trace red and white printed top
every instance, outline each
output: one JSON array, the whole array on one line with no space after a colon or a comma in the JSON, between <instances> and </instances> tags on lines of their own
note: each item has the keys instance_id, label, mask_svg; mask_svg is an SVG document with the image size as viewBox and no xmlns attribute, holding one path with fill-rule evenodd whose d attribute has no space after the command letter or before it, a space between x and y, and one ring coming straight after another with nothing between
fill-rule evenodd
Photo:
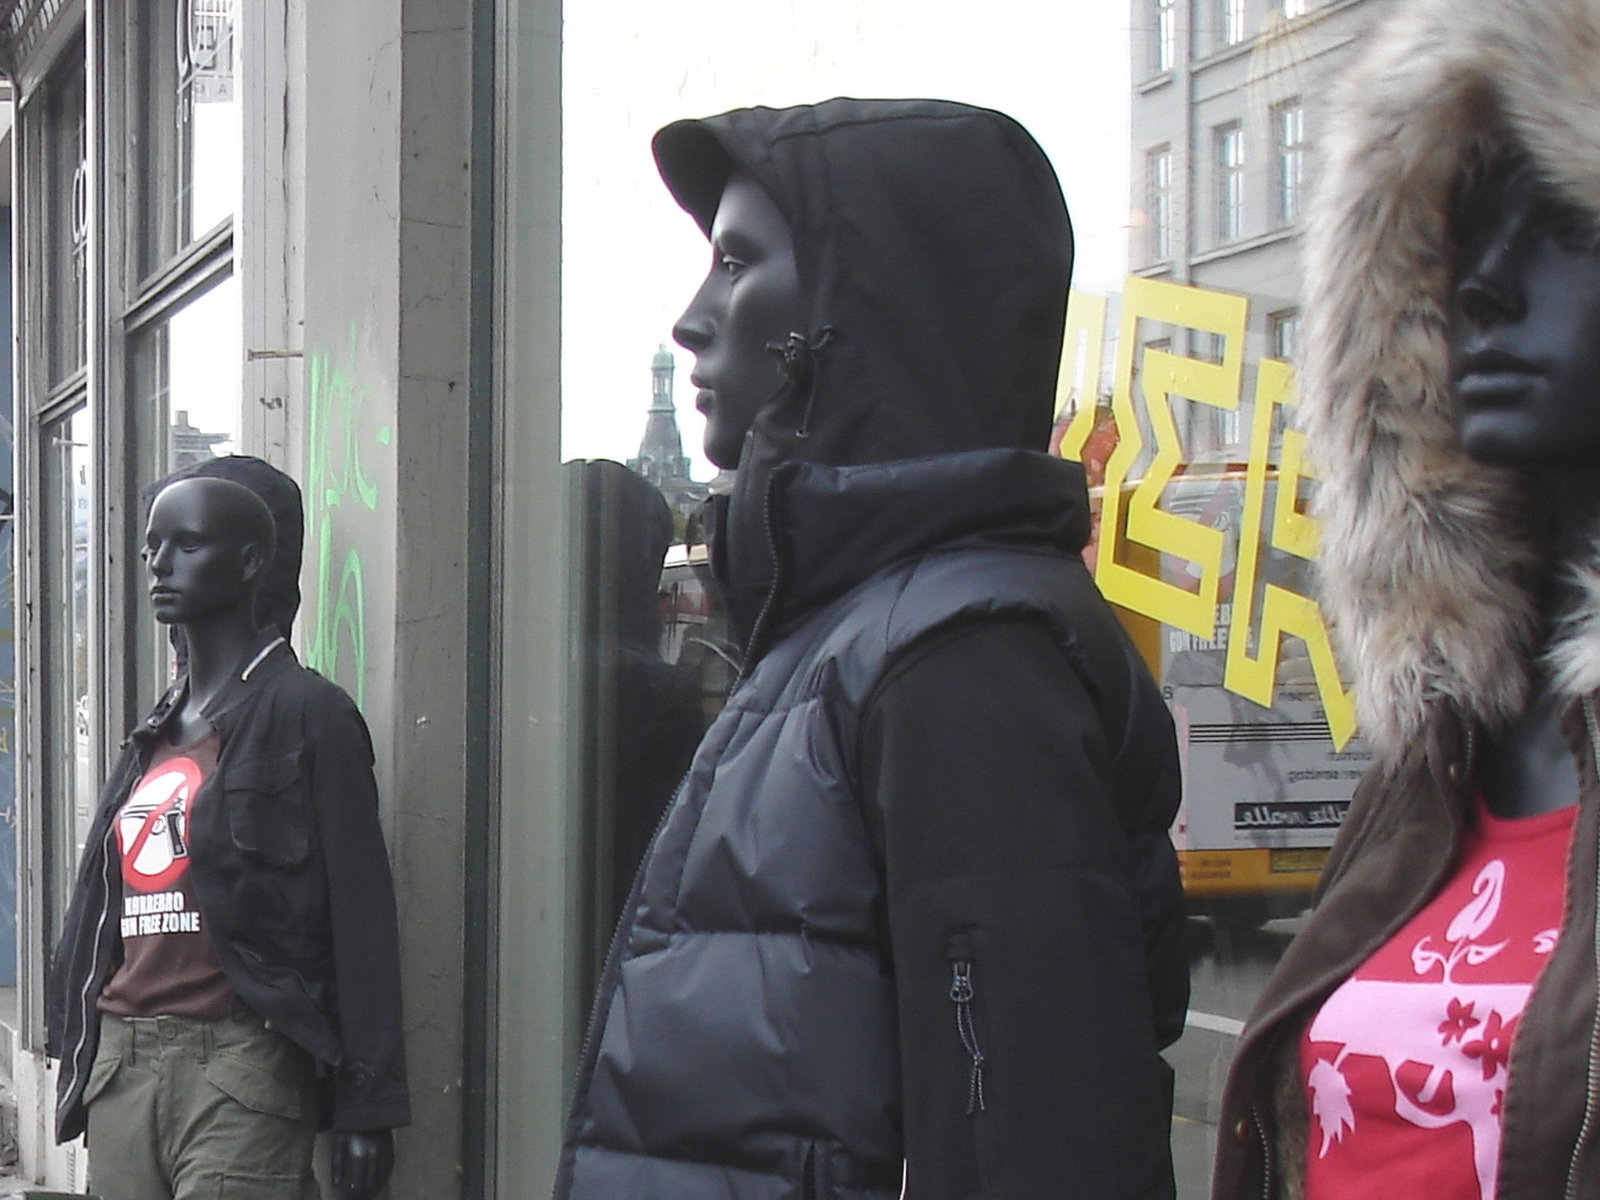
<instances>
[{"instance_id":1,"label":"red and white printed top","mask_svg":"<svg viewBox=\"0 0 1600 1200\"><path fill-rule=\"evenodd\" d=\"M1391 1200L1398 1196L1426 1196L1433 1200L1493 1200L1501 1135L1500 1114L1512 1041L1535 980L1557 942L1564 904L1565 865L1576 808L1510 820L1493 817L1478 797L1474 821L1464 834L1458 868L1440 892L1330 996L1301 1037L1300 1059L1311 1121L1305 1199L1314 1200Z\"/></svg>"}]
</instances>

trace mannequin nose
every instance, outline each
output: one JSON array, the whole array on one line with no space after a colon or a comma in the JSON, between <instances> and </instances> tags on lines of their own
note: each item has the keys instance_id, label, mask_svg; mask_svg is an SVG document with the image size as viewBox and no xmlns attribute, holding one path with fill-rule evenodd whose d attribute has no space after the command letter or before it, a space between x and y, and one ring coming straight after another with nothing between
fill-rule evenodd
<instances>
[{"instance_id":1,"label":"mannequin nose","mask_svg":"<svg viewBox=\"0 0 1600 1200\"><path fill-rule=\"evenodd\" d=\"M708 291L712 284L713 279L709 277L698 290L673 326L672 335L674 341L687 350L698 355L711 344L715 327Z\"/></svg>"},{"instance_id":2,"label":"mannequin nose","mask_svg":"<svg viewBox=\"0 0 1600 1200\"><path fill-rule=\"evenodd\" d=\"M1458 303L1462 312L1475 324L1485 326L1518 320L1525 312L1525 304L1518 289L1506 287L1491 277L1470 276L1458 286Z\"/></svg>"}]
</instances>

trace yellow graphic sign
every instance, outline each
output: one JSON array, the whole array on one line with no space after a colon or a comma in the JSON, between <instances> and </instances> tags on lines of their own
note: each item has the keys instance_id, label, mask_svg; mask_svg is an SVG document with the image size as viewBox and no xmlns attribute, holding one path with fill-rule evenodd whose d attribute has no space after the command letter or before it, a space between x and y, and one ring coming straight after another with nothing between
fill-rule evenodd
<instances>
[{"instance_id":1,"label":"yellow graphic sign","mask_svg":"<svg viewBox=\"0 0 1600 1200\"><path fill-rule=\"evenodd\" d=\"M1169 485L1188 463L1173 400L1179 399L1237 413L1244 381L1248 300L1243 296L1153 280L1129 278L1122 297L1111 397L1118 442L1106 465L1095 579L1107 599L1143 616L1208 640L1222 624L1228 630L1224 688L1270 708L1286 634L1303 640L1335 747L1343 748L1355 732L1353 697L1340 680L1325 622L1315 600L1271 581L1259 586L1263 548L1309 561L1316 557L1317 523L1300 509L1299 499L1306 474L1303 436L1292 429L1282 433L1273 511L1267 511L1275 414L1294 405L1292 370L1287 363L1267 358L1257 362L1254 401L1245 458L1246 478L1232 586L1224 611L1225 537L1222 530L1161 506ZM1105 297L1073 293L1058 397L1083 396L1062 435L1061 456L1079 460L1094 420L1095 385L1107 309ZM1176 354L1149 336L1150 323L1206 333L1217 352L1212 361ZM1161 555L1184 561L1194 586L1189 589L1161 576ZM1086 359L1089 385L1079 387Z\"/></svg>"}]
</instances>

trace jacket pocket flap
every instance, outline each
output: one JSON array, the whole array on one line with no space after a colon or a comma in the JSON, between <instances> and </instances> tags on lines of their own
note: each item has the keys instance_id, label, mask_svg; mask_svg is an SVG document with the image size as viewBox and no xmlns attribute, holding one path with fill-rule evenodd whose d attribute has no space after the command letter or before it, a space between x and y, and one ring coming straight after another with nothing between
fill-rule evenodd
<instances>
[{"instance_id":1,"label":"jacket pocket flap","mask_svg":"<svg viewBox=\"0 0 1600 1200\"><path fill-rule=\"evenodd\" d=\"M265 1066L228 1053L218 1053L209 1058L205 1066L205 1076L211 1084L247 1108L253 1111L299 1121L304 1111L301 1080L287 1079Z\"/></svg>"},{"instance_id":2,"label":"jacket pocket flap","mask_svg":"<svg viewBox=\"0 0 1600 1200\"><path fill-rule=\"evenodd\" d=\"M249 760L226 768L225 787L230 832L235 845L246 854L275 866L292 867L304 864L310 853L310 830L298 752Z\"/></svg>"}]
</instances>

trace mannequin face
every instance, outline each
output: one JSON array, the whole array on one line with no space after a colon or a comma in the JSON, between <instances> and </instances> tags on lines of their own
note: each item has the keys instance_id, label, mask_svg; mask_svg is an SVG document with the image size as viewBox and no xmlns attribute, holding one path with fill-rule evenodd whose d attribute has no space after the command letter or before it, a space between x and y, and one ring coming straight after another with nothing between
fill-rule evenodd
<instances>
[{"instance_id":1,"label":"mannequin face","mask_svg":"<svg viewBox=\"0 0 1600 1200\"><path fill-rule=\"evenodd\" d=\"M1457 249L1450 313L1450 360L1456 427L1465 451L1478 462L1521 468L1576 468L1600 472L1600 241L1593 223L1557 199L1527 168L1502 163L1459 198L1453 226Z\"/></svg>"},{"instance_id":2,"label":"mannequin face","mask_svg":"<svg viewBox=\"0 0 1600 1200\"><path fill-rule=\"evenodd\" d=\"M260 546L243 541L235 512L206 485L217 481L194 479L173 484L162 491L151 506L142 553L149 575L152 606L157 620L165 624L191 624L251 606L251 586L262 565L263 554Z\"/></svg>"},{"instance_id":3,"label":"mannequin face","mask_svg":"<svg viewBox=\"0 0 1600 1200\"><path fill-rule=\"evenodd\" d=\"M784 381L780 360L766 346L784 342L790 332L803 331L804 313L790 228L774 201L749 173L737 169L729 178L711 229L712 263L706 279L674 327L673 338L696 356L691 380L698 389L696 406L707 418L704 447L710 461L723 468L737 467L745 436L761 407L774 397Z\"/></svg>"}]
</instances>

